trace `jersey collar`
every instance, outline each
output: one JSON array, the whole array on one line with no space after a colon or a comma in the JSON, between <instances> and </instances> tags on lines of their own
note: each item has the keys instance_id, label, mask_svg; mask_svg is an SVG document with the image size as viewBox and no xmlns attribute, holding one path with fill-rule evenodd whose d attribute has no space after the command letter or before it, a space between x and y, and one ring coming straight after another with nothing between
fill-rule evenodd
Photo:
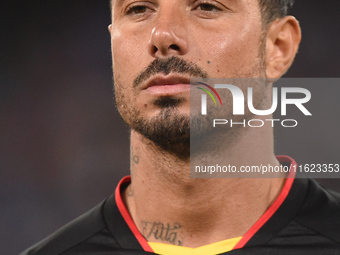
<instances>
[{"instance_id":1,"label":"jersey collar","mask_svg":"<svg viewBox=\"0 0 340 255\"><path fill-rule=\"evenodd\" d=\"M247 232L234 248L234 250L247 247L260 245L265 243L278 233L288 222L292 220L297 213L306 195L308 182L306 179L295 179L295 172L291 171L288 176L281 192L274 202L260 218ZM104 216L110 231L122 248L139 250L143 250L149 252L153 251L134 223L127 209L124 204L121 196L122 192L128 185L131 181L131 176L126 176L119 182L114 195L107 200L104 206ZM290 164L292 169L297 169L297 164L293 159L287 156L277 156L278 161L283 164Z\"/></svg>"}]
</instances>

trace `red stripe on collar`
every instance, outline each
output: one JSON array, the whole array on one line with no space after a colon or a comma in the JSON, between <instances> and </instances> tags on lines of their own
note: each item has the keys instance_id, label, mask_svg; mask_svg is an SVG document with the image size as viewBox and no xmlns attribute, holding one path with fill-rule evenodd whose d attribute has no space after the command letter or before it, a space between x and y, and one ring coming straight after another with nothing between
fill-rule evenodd
<instances>
[{"instance_id":1,"label":"red stripe on collar","mask_svg":"<svg viewBox=\"0 0 340 255\"><path fill-rule=\"evenodd\" d=\"M243 237L236 245L233 249L239 249L244 247L245 245L255 234L274 214L282 204L288 195L294 181L296 171L290 171L290 172L287 177L286 181L283 188L281 192L277 198L274 202L260 218L256 222L247 232ZM294 159L291 158L287 156L276 156L277 160L281 163L290 163L290 169L297 169L297 164Z\"/></svg>"},{"instance_id":2,"label":"red stripe on collar","mask_svg":"<svg viewBox=\"0 0 340 255\"><path fill-rule=\"evenodd\" d=\"M128 211L122 199L121 194L122 190L121 189L123 184L130 183L131 181L131 177L129 176L125 176L119 183L115 191L115 198L117 206L126 223L127 223L130 229L144 250L145 251L149 252L153 252L152 248L149 245L147 241L140 232L135 224Z\"/></svg>"}]
</instances>

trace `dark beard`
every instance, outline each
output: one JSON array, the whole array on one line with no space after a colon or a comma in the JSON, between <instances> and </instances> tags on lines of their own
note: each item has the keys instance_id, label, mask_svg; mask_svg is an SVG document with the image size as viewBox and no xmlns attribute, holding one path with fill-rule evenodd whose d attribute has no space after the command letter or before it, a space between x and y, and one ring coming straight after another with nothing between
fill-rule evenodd
<instances>
[{"instance_id":1,"label":"dark beard","mask_svg":"<svg viewBox=\"0 0 340 255\"><path fill-rule=\"evenodd\" d=\"M156 99L152 104L160 109L160 113L156 116L150 119L145 118L141 116L140 112L134 109L134 115L131 119L131 128L138 132L153 142L162 149L175 155L181 159L189 159L190 155L190 116L182 114L178 111L177 107L182 103L184 99L172 97L163 97ZM153 75L161 73L167 75L171 73L177 73L190 75L190 77L195 77L206 78L207 76L205 71L193 62L186 61L176 56L173 56L167 59L156 59L140 74L136 77L133 83L133 87L136 88Z\"/></svg>"},{"instance_id":2,"label":"dark beard","mask_svg":"<svg viewBox=\"0 0 340 255\"><path fill-rule=\"evenodd\" d=\"M186 160L190 159L190 139L201 143L215 132L211 130L211 120L207 120L203 121L198 118L192 118L190 121L190 115L181 114L178 109L178 105L185 99L180 99L172 97L162 97L154 101L153 105L159 107L160 111L157 115L151 118L143 117L141 111L132 106L135 104L129 100L121 86L117 85L115 92L118 110L125 121L129 124L131 128L144 136L155 144L161 149L171 153L181 159ZM186 61L178 57L174 56L167 59L155 59L141 74L137 76L133 83L133 87L135 90L135 96L138 95L136 92L140 85L153 75L161 73L166 75L172 73L188 74L190 77L201 78L208 78L207 73L195 63ZM266 70L261 67L265 65L264 48L265 40L262 40L259 54L261 61L259 69L257 62L253 71L245 77L257 77L260 69L262 71ZM192 133L190 138L190 124L192 124ZM237 76L243 77L243 75L235 75ZM210 118L214 117L211 114Z\"/></svg>"},{"instance_id":3,"label":"dark beard","mask_svg":"<svg viewBox=\"0 0 340 255\"><path fill-rule=\"evenodd\" d=\"M154 101L154 105L158 106L161 109L158 115L149 119L139 116L134 118L132 125L131 125L133 129L141 134L145 137L153 142L162 149L171 153L181 159L186 160L190 158L190 116L182 114L178 111L177 106L183 101L181 99L170 97L163 97Z\"/></svg>"}]
</instances>

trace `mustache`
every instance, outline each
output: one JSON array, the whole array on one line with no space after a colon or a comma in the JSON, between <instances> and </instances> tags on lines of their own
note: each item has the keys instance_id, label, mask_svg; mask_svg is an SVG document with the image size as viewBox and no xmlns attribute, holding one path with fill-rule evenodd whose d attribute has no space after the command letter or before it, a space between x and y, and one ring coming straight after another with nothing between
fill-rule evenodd
<instances>
[{"instance_id":1,"label":"mustache","mask_svg":"<svg viewBox=\"0 0 340 255\"><path fill-rule=\"evenodd\" d=\"M133 86L136 87L140 85L149 78L153 75L160 73L167 75L171 73L171 72L184 74L188 74L192 77L201 78L208 78L207 73L200 67L196 64L192 62L186 61L176 56L173 56L167 59L160 59L158 58L151 62L149 66L142 72L137 76L133 82Z\"/></svg>"}]
</instances>

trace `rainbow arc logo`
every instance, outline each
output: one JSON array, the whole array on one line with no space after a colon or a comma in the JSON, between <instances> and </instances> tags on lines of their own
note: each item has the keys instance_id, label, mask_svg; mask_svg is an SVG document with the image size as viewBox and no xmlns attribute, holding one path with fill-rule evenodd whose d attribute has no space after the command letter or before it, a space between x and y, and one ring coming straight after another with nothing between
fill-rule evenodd
<instances>
[{"instance_id":1,"label":"rainbow arc logo","mask_svg":"<svg viewBox=\"0 0 340 255\"><path fill-rule=\"evenodd\" d=\"M222 107L222 102L220 97L216 90L211 86L207 84L200 82L198 82L196 83L204 86L208 88L212 91L214 92L214 93L217 97L218 98L221 105ZM201 90L207 93L213 100L216 106L217 106L217 103L212 93L206 89L200 87L196 87L196 88Z\"/></svg>"},{"instance_id":2,"label":"rainbow arc logo","mask_svg":"<svg viewBox=\"0 0 340 255\"><path fill-rule=\"evenodd\" d=\"M202 85L206 87L212 91L217 97L222 107L222 102L220 97L216 90L211 86L205 83L199 82L197 82L197 84ZM208 90L204 88L198 87L196 87L196 88L201 90L208 94L213 100L215 104L216 107L217 105L217 103L213 94ZM202 108L202 113L205 113L204 116L206 113L206 98L203 97L205 95L202 95ZM203 109L204 107L205 109L205 110Z\"/></svg>"}]
</instances>

